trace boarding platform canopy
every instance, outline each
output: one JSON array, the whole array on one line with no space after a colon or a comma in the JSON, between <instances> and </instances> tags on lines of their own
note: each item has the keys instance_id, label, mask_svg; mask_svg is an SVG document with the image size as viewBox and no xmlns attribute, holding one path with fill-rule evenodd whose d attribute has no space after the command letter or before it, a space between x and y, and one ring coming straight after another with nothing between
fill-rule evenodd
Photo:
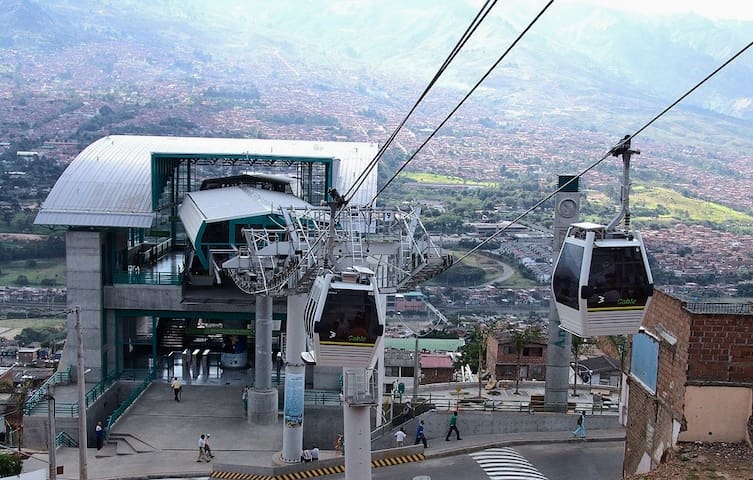
<instances>
[{"instance_id":1,"label":"boarding platform canopy","mask_svg":"<svg viewBox=\"0 0 753 480\"><path fill-rule=\"evenodd\" d=\"M169 212L182 202L187 193L199 190L199 185L205 177L202 168L221 167L235 175L248 172L285 175L297 182L293 189L300 198L315 205L326 199L326 191L332 187L346 193L377 154L378 148L374 143L223 138L111 135L97 140L76 156L55 184L35 220L35 224L80 227L106 227L151 228L159 211ZM377 186L376 168L367 177L351 200L350 205L365 205L375 196Z\"/></svg>"}]
</instances>

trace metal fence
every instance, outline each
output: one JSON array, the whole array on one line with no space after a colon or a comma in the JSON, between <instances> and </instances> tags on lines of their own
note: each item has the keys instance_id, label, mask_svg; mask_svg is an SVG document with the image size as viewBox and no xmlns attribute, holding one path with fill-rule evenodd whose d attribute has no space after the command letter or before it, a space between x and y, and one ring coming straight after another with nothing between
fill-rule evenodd
<instances>
[{"instance_id":1,"label":"metal fence","mask_svg":"<svg viewBox=\"0 0 753 480\"><path fill-rule=\"evenodd\" d=\"M741 315L749 315L753 314L753 304L749 303L691 303L689 302L682 305L688 312L699 314L718 314Z\"/></svg>"}]
</instances>

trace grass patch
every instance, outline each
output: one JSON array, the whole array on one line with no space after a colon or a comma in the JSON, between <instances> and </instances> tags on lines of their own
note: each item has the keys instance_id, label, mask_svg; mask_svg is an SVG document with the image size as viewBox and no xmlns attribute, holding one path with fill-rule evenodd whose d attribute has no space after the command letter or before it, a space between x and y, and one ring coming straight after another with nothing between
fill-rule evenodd
<instances>
[{"instance_id":1,"label":"grass patch","mask_svg":"<svg viewBox=\"0 0 753 480\"><path fill-rule=\"evenodd\" d=\"M708 222L716 224L743 223L753 223L753 216L746 214L716 203L684 196L680 193L664 187L645 187L641 188L635 188L635 192L631 196L631 204L638 208L644 208L657 211L667 209L668 213L659 214L658 219L674 219L693 222ZM645 220L652 220L652 217L644 217Z\"/></svg>"},{"instance_id":2,"label":"grass patch","mask_svg":"<svg viewBox=\"0 0 753 480\"><path fill-rule=\"evenodd\" d=\"M4 319L0 319L0 329L4 329L8 328L15 329L32 328L55 327L65 327L66 319L64 314L61 318L30 318L26 319L22 318Z\"/></svg>"},{"instance_id":3,"label":"grass patch","mask_svg":"<svg viewBox=\"0 0 753 480\"><path fill-rule=\"evenodd\" d=\"M638 224L657 223L671 224L675 222L712 224L723 229L733 229L740 230L740 225L753 225L753 216L716 203L704 200L688 197L677 191L661 186L638 185L632 188L630 199L632 220ZM613 203L607 196L599 192L588 191L589 201L592 205L607 206Z\"/></svg>"},{"instance_id":4,"label":"grass patch","mask_svg":"<svg viewBox=\"0 0 753 480\"><path fill-rule=\"evenodd\" d=\"M455 176L445 175L423 172L401 172L400 177L419 183L453 185L479 186L493 188L497 188L497 183L493 182L483 182L465 179Z\"/></svg>"},{"instance_id":5,"label":"grass patch","mask_svg":"<svg viewBox=\"0 0 753 480\"><path fill-rule=\"evenodd\" d=\"M52 284L44 285L43 281L53 282L55 286L61 287L65 287L65 257L53 258L9 261L3 264L0 268L0 286L11 286L15 287L24 286L17 283L19 276L25 276L29 282L27 285L32 286L53 286Z\"/></svg>"}]
</instances>

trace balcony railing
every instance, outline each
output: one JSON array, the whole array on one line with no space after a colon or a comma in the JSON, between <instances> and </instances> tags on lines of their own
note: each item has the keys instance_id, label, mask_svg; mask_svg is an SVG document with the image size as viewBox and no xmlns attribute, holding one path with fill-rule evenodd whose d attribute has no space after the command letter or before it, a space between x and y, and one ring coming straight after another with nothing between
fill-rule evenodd
<instances>
[{"instance_id":1,"label":"balcony railing","mask_svg":"<svg viewBox=\"0 0 753 480\"><path fill-rule=\"evenodd\" d=\"M178 273L152 272L148 271L143 271L138 273L134 272L117 272L113 273L113 284L157 285L180 285L182 281L182 274Z\"/></svg>"}]
</instances>

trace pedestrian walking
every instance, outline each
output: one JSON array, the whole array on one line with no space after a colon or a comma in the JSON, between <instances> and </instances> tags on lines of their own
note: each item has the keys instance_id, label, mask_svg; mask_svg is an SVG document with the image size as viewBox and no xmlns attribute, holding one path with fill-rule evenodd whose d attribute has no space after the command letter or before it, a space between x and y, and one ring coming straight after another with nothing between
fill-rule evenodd
<instances>
[{"instance_id":1,"label":"pedestrian walking","mask_svg":"<svg viewBox=\"0 0 753 480\"><path fill-rule=\"evenodd\" d=\"M198 456L196 461L199 462L203 461L210 462L210 459L206 456L205 445L205 435L201 434L199 439L198 442Z\"/></svg>"},{"instance_id":2,"label":"pedestrian walking","mask_svg":"<svg viewBox=\"0 0 753 480\"><path fill-rule=\"evenodd\" d=\"M248 415L248 406L249 386L245 385L242 392L242 399L244 416L247 417Z\"/></svg>"},{"instance_id":3,"label":"pedestrian walking","mask_svg":"<svg viewBox=\"0 0 753 480\"><path fill-rule=\"evenodd\" d=\"M446 436L446 441L450 441L450 436L453 431L456 433L457 440L462 440L459 431L457 427L457 418L458 412L454 411L450 418L449 425L449 429Z\"/></svg>"},{"instance_id":4,"label":"pedestrian walking","mask_svg":"<svg viewBox=\"0 0 753 480\"><path fill-rule=\"evenodd\" d=\"M425 435L424 420L421 420L417 428L415 441L413 445L418 445L419 443L423 443L424 448L428 448L427 441Z\"/></svg>"},{"instance_id":5,"label":"pedestrian walking","mask_svg":"<svg viewBox=\"0 0 753 480\"><path fill-rule=\"evenodd\" d=\"M403 427L399 427L401 428L394 434L396 442L396 447L403 447L404 445L404 441L407 436Z\"/></svg>"},{"instance_id":6,"label":"pedestrian walking","mask_svg":"<svg viewBox=\"0 0 753 480\"><path fill-rule=\"evenodd\" d=\"M99 422L98 420L95 430L96 446L97 450L101 450L103 448L104 440L104 429L100 420Z\"/></svg>"},{"instance_id":7,"label":"pedestrian walking","mask_svg":"<svg viewBox=\"0 0 753 480\"><path fill-rule=\"evenodd\" d=\"M277 352L276 359L276 382L279 386L280 382L281 370L284 364L284 363L281 352Z\"/></svg>"},{"instance_id":8,"label":"pedestrian walking","mask_svg":"<svg viewBox=\"0 0 753 480\"><path fill-rule=\"evenodd\" d=\"M182 387L180 380L176 377L175 376L173 380L171 383L171 387L173 390L174 394L174 398L176 402L180 402Z\"/></svg>"},{"instance_id":9,"label":"pedestrian walking","mask_svg":"<svg viewBox=\"0 0 753 480\"><path fill-rule=\"evenodd\" d=\"M334 447L335 451L339 452L340 454L344 456L344 438L342 433L339 433L335 442Z\"/></svg>"},{"instance_id":10,"label":"pedestrian walking","mask_svg":"<svg viewBox=\"0 0 753 480\"><path fill-rule=\"evenodd\" d=\"M307 462L305 463L312 461L312 455L310 450L306 449L304 449L301 456L301 462Z\"/></svg>"},{"instance_id":11,"label":"pedestrian walking","mask_svg":"<svg viewBox=\"0 0 753 480\"><path fill-rule=\"evenodd\" d=\"M586 412L584 409L579 416L577 422L577 428L572 432L574 437L586 438L586 433L585 420Z\"/></svg>"},{"instance_id":12,"label":"pedestrian walking","mask_svg":"<svg viewBox=\"0 0 753 480\"><path fill-rule=\"evenodd\" d=\"M214 458L209 442L210 436L211 436L209 433L205 434L204 443L204 449L205 453L208 458Z\"/></svg>"}]
</instances>

